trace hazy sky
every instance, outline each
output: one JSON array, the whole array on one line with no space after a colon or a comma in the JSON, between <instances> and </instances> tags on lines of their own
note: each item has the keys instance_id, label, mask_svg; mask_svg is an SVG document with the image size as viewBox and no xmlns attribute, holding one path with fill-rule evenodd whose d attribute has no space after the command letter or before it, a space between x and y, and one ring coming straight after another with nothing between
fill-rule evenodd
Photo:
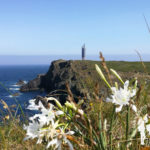
<instances>
[{"instance_id":1,"label":"hazy sky","mask_svg":"<svg viewBox=\"0 0 150 150\"><path fill-rule=\"evenodd\" d=\"M143 12L150 24L150 0L0 0L0 55L49 55L54 54L58 55L75 54L80 54L80 50L83 43L86 43L87 54L96 54L100 51L106 54L133 54L135 49L140 51L142 53L150 54L150 36L143 18Z\"/></svg>"}]
</instances>

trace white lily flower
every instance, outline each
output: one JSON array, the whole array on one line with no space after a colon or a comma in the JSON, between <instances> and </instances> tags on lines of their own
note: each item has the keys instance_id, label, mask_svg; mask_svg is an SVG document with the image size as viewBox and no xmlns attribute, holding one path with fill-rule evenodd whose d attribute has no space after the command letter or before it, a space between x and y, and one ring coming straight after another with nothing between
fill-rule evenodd
<instances>
[{"instance_id":1,"label":"white lily flower","mask_svg":"<svg viewBox=\"0 0 150 150\"><path fill-rule=\"evenodd\" d=\"M29 138L33 139L36 138L40 136L40 129L41 129L43 125L38 123L39 122L33 121L31 124L30 122L28 126L25 126L24 124L24 130L26 130L27 134L26 132L27 137L23 140L31 139Z\"/></svg>"},{"instance_id":2,"label":"white lily flower","mask_svg":"<svg viewBox=\"0 0 150 150\"><path fill-rule=\"evenodd\" d=\"M131 104L131 107L134 112L137 112L137 109L135 105Z\"/></svg>"},{"instance_id":3,"label":"white lily flower","mask_svg":"<svg viewBox=\"0 0 150 150\"><path fill-rule=\"evenodd\" d=\"M32 110L39 110L40 106L35 104L35 100L37 99L32 99L30 100L29 101L29 107L28 105L27 109Z\"/></svg>"},{"instance_id":4,"label":"white lily flower","mask_svg":"<svg viewBox=\"0 0 150 150\"><path fill-rule=\"evenodd\" d=\"M36 114L28 119L30 119L32 121L36 119L41 123L44 125L45 124L47 124L48 125L51 120L51 122L55 119L55 115L53 111L53 106L52 106L48 109L47 109L43 107L42 111L41 109L42 113L40 114ZM41 102L39 102L40 104L41 106Z\"/></svg>"},{"instance_id":5,"label":"white lily flower","mask_svg":"<svg viewBox=\"0 0 150 150\"><path fill-rule=\"evenodd\" d=\"M129 81L127 80L124 84L124 88L117 89L116 87L111 87L111 88L113 95L110 96L113 98L108 98L107 97L106 102L111 102L117 105L118 105L120 106L116 108L116 112L120 112L121 111L123 106L125 105L129 105L129 102L132 97L136 95L136 89L129 89ZM136 107L137 106L133 105L131 107L136 113Z\"/></svg>"},{"instance_id":6,"label":"white lily flower","mask_svg":"<svg viewBox=\"0 0 150 150\"><path fill-rule=\"evenodd\" d=\"M146 137L145 134L145 128L146 130L145 125L148 121L148 117L147 114L143 117L139 117L138 121L137 125L138 123L138 131L140 132L141 138L141 145L144 145L144 141Z\"/></svg>"},{"instance_id":7,"label":"white lily flower","mask_svg":"<svg viewBox=\"0 0 150 150\"><path fill-rule=\"evenodd\" d=\"M28 132L26 133L27 137L24 140L37 138L38 139L37 143L41 143L44 137L45 137L46 141L49 142L49 140L54 138L57 134L57 132L56 128L57 128L59 124L58 125L58 121L54 122L53 120L51 123L48 127L44 127L43 129L43 123L38 123L38 122L33 120L31 124L30 122L28 126L24 126L24 129Z\"/></svg>"},{"instance_id":8,"label":"white lily flower","mask_svg":"<svg viewBox=\"0 0 150 150\"><path fill-rule=\"evenodd\" d=\"M49 132L50 137L52 138L52 133L54 133L54 127L55 129L58 125L58 122L55 122L54 124L54 120L56 116L64 114L63 113L63 112L59 110L57 111L54 110L54 105L50 104L48 109L45 108L41 101L40 100L37 106L35 103L35 99L33 99L29 101L30 105L29 104L28 109L33 110L39 110L42 112L38 114L36 114L28 119L31 121L28 126L24 126L24 128L27 132L27 137L26 139L32 138L32 139L37 137L38 138L38 143L42 142L41 141L41 138L38 137L43 137L47 131L48 132ZM49 128L44 128L43 130L43 126L45 125L49 125Z\"/></svg>"},{"instance_id":9,"label":"white lily flower","mask_svg":"<svg viewBox=\"0 0 150 150\"><path fill-rule=\"evenodd\" d=\"M48 149L50 147L56 148L55 149L59 148L60 150L62 141L57 139L57 138L53 139L48 143L48 144L46 148ZM56 147L54 147L54 146L55 146Z\"/></svg>"},{"instance_id":10,"label":"white lily flower","mask_svg":"<svg viewBox=\"0 0 150 150\"><path fill-rule=\"evenodd\" d=\"M73 135L74 133L74 131L69 131L66 133L61 129L60 128L60 133L57 133L56 137L48 143L46 148L53 147L55 149L61 150L61 146L63 142L68 144L70 150L73 150L73 146L69 140L67 139L67 135Z\"/></svg>"},{"instance_id":11,"label":"white lily flower","mask_svg":"<svg viewBox=\"0 0 150 150\"><path fill-rule=\"evenodd\" d=\"M40 110L41 112L41 114L36 114L32 117L29 118L31 121L36 119L37 117L38 119L38 121L44 125L44 124L48 124L47 125L54 120L56 116L64 114L63 113L63 112L59 110L60 111L54 111L53 108L54 110L54 105L50 104L49 107L50 108L45 108L41 101L39 101L38 105L35 104L35 100L34 99L29 101L30 105L29 104L28 109L33 110Z\"/></svg>"},{"instance_id":12,"label":"white lily flower","mask_svg":"<svg viewBox=\"0 0 150 150\"><path fill-rule=\"evenodd\" d=\"M43 128L41 128L40 133L45 136L46 141L49 142L49 140L53 139L57 134L58 130L57 132L58 125L59 127L58 121L54 122L54 121L50 124L48 125L50 126Z\"/></svg>"},{"instance_id":13,"label":"white lily flower","mask_svg":"<svg viewBox=\"0 0 150 150\"><path fill-rule=\"evenodd\" d=\"M43 137L45 139L48 144L47 143L47 148L50 147L50 146L55 148L56 149L61 149L61 145L64 143L67 143L70 149L71 150L73 150L73 147L71 143L66 137L75 133L72 131L65 133L63 129L58 129L58 126L59 128L61 124L58 124L59 120L55 121L57 116L64 114L63 111L60 110L56 111L54 105L50 104L48 109L45 108L41 101L39 101L38 105L35 104L35 100L34 99L29 101L30 105L29 104L28 109L33 110L39 110L42 112L29 118L30 122L31 121L28 126L24 126L24 130L25 129L27 133L25 134L27 135L25 139L24 140L37 138L37 143L41 143L43 141ZM82 113L81 111L80 113Z\"/></svg>"}]
</instances>

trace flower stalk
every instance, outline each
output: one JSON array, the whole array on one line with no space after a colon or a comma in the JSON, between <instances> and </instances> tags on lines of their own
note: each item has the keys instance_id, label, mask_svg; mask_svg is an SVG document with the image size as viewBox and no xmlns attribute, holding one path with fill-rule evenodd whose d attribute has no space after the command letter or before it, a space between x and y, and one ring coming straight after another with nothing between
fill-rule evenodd
<instances>
[{"instance_id":1,"label":"flower stalk","mask_svg":"<svg viewBox=\"0 0 150 150\"><path fill-rule=\"evenodd\" d=\"M127 106L127 110L126 119L126 147L128 150L128 144L129 136L130 122L130 108L131 107Z\"/></svg>"},{"instance_id":2,"label":"flower stalk","mask_svg":"<svg viewBox=\"0 0 150 150\"><path fill-rule=\"evenodd\" d=\"M112 150L112 129L114 121L115 114L116 106L114 104L112 115L110 126L110 132L109 130L110 136L110 150Z\"/></svg>"},{"instance_id":3,"label":"flower stalk","mask_svg":"<svg viewBox=\"0 0 150 150\"><path fill-rule=\"evenodd\" d=\"M101 111L99 114L99 128L100 136L101 146L103 150L106 150L107 143L106 145L106 139L104 137L102 128L101 117Z\"/></svg>"},{"instance_id":4,"label":"flower stalk","mask_svg":"<svg viewBox=\"0 0 150 150\"><path fill-rule=\"evenodd\" d=\"M95 64L96 69L100 76L109 88L111 89L111 87L107 80L106 79L103 73L97 64Z\"/></svg>"},{"instance_id":5,"label":"flower stalk","mask_svg":"<svg viewBox=\"0 0 150 150\"><path fill-rule=\"evenodd\" d=\"M124 83L122 79L118 73L113 69L110 69L111 72L118 78L120 82L124 85Z\"/></svg>"}]
</instances>

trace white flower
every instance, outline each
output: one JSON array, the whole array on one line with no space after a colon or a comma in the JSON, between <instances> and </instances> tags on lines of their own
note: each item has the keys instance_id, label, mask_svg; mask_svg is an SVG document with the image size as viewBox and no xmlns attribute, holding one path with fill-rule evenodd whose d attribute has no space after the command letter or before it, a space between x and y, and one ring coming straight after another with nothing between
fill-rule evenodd
<instances>
[{"instance_id":1,"label":"white flower","mask_svg":"<svg viewBox=\"0 0 150 150\"><path fill-rule=\"evenodd\" d=\"M138 131L140 132L141 138L141 145L144 145L144 141L146 137L145 134L145 128L146 130L145 125L148 121L148 119L147 114L143 117L139 117L138 121L137 125L138 123ZM146 127L149 129L149 126Z\"/></svg>"},{"instance_id":2,"label":"white flower","mask_svg":"<svg viewBox=\"0 0 150 150\"><path fill-rule=\"evenodd\" d=\"M38 118L38 121L44 125L44 124L48 124L47 125L54 120L56 116L64 114L63 113L63 112L59 110L60 111L54 111L54 105L50 104L49 103L49 108L45 108L45 107L40 100L37 106L35 103L35 99L29 101L30 105L26 108L32 110L40 110L41 112L41 114L36 114L28 119L32 120L30 121L36 120L34 119Z\"/></svg>"},{"instance_id":3,"label":"white flower","mask_svg":"<svg viewBox=\"0 0 150 150\"><path fill-rule=\"evenodd\" d=\"M29 107L28 105L27 109L32 110L39 110L43 113L47 113L48 111L53 109L54 105L50 104L49 108L47 108L43 105L41 101L39 101L37 105L35 102L36 100L35 99L31 99L30 101L29 99Z\"/></svg>"},{"instance_id":4,"label":"white flower","mask_svg":"<svg viewBox=\"0 0 150 150\"><path fill-rule=\"evenodd\" d=\"M137 109L135 105L131 104L131 107L134 112L137 112Z\"/></svg>"},{"instance_id":5,"label":"white flower","mask_svg":"<svg viewBox=\"0 0 150 150\"><path fill-rule=\"evenodd\" d=\"M129 81L127 80L124 84L124 88L117 89L116 87L111 87L112 93L114 95L111 95L111 98L107 98L106 101L107 102L111 102L117 105L120 105L118 106L120 107L116 108L116 112L120 112L122 109L123 105L129 105L129 102L132 97L136 95L136 89L131 89L127 86L129 86ZM131 105L131 108L135 111L136 111L136 107L135 105Z\"/></svg>"},{"instance_id":6,"label":"white flower","mask_svg":"<svg viewBox=\"0 0 150 150\"><path fill-rule=\"evenodd\" d=\"M24 125L24 131L25 129L27 133L25 134L27 135L25 139L23 140L26 140L30 138L32 139L36 138L40 136L40 129L41 129L43 125L38 123L39 122L33 121L31 124L30 122L28 126Z\"/></svg>"},{"instance_id":7,"label":"white flower","mask_svg":"<svg viewBox=\"0 0 150 150\"><path fill-rule=\"evenodd\" d=\"M45 137L46 141L49 142L49 140L56 136L57 132L56 128L59 126L58 121L54 122L53 120L51 123L48 127L43 127L43 123L39 123L38 121L33 120L31 124L30 122L28 126L25 126L24 124L24 128L27 132L26 135L27 135L25 139L24 140L37 138L38 139L37 143L41 143L44 137Z\"/></svg>"},{"instance_id":8,"label":"white flower","mask_svg":"<svg viewBox=\"0 0 150 150\"><path fill-rule=\"evenodd\" d=\"M45 108L41 101L36 105L35 103L35 99L33 99L29 101L30 105L29 103L28 109L33 110L39 110L42 112L40 113L35 115L29 118L30 122L28 126L24 125L24 128L27 132L25 140L31 138L38 138L38 142L36 143L40 143L45 135L49 137L53 138L52 135L54 135L54 130L58 125L58 121L54 122L55 117L63 114L63 112L59 110L58 111L54 110L54 105L50 104L48 109ZM48 125L48 127L42 127L46 125Z\"/></svg>"},{"instance_id":9,"label":"white flower","mask_svg":"<svg viewBox=\"0 0 150 150\"><path fill-rule=\"evenodd\" d=\"M52 120L51 125L50 123L48 127L41 128L40 130L40 134L44 137L46 138L44 139L48 142L56 136L58 131L57 132L58 125L59 127L58 121L54 122Z\"/></svg>"},{"instance_id":10,"label":"white flower","mask_svg":"<svg viewBox=\"0 0 150 150\"><path fill-rule=\"evenodd\" d=\"M32 110L39 110L40 106L35 104L35 100L37 99L32 99L30 100L29 101L29 107L28 105L27 109Z\"/></svg>"},{"instance_id":11,"label":"white flower","mask_svg":"<svg viewBox=\"0 0 150 150\"><path fill-rule=\"evenodd\" d=\"M70 150L73 150L73 146L69 140L67 139L67 135L72 135L75 133L73 131L69 131L66 133L61 129L60 128L60 132L58 132L55 138L48 143L46 148L53 147L55 149L61 150L61 146L63 142L68 144Z\"/></svg>"},{"instance_id":12,"label":"white flower","mask_svg":"<svg viewBox=\"0 0 150 150\"><path fill-rule=\"evenodd\" d=\"M54 105L50 104L48 109L45 108L41 101L36 105L35 103L35 99L29 101L30 105L29 104L28 109L33 110L39 110L42 112L29 118L30 121L28 126L24 125L24 129L26 130L26 137L24 140L37 138L37 143L41 143L43 140L44 139L48 144L47 143L47 148L51 147L61 150L61 145L64 143L68 144L70 150L73 150L73 147L70 141L68 139L70 138L67 136L74 134L73 130L66 133L65 133L63 129L59 128L61 126L65 124L61 123L63 124L58 124L59 120L59 118L56 122L57 116L64 114L63 113L63 111L59 110L57 111ZM58 107L61 109L61 106ZM83 113L82 111L79 113Z\"/></svg>"}]
</instances>

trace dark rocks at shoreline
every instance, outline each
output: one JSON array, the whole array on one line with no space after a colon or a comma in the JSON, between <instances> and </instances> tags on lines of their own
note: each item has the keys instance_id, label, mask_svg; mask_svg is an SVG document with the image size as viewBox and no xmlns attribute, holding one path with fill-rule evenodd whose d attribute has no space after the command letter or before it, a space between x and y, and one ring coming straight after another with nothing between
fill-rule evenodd
<instances>
[{"instance_id":1,"label":"dark rocks at shoreline","mask_svg":"<svg viewBox=\"0 0 150 150\"><path fill-rule=\"evenodd\" d=\"M38 76L34 79L30 81L26 84L20 87L20 91L22 92L26 92L40 90L41 89L42 91L42 88L40 88L41 82L42 75L43 76L45 75L41 74L40 75L36 75Z\"/></svg>"},{"instance_id":2,"label":"dark rocks at shoreline","mask_svg":"<svg viewBox=\"0 0 150 150\"><path fill-rule=\"evenodd\" d=\"M16 85L21 86L25 84L26 83L22 80L19 80L16 84Z\"/></svg>"}]
</instances>

